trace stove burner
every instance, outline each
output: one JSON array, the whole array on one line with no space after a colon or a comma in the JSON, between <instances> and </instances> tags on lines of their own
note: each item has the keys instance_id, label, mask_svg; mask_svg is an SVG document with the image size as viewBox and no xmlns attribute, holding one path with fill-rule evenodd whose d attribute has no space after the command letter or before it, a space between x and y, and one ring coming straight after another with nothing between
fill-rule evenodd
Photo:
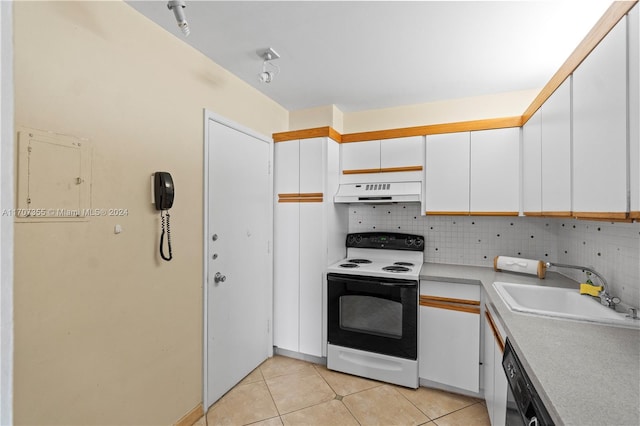
<instances>
[{"instance_id":1,"label":"stove burner","mask_svg":"<svg viewBox=\"0 0 640 426\"><path fill-rule=\"evenodd\" d=\"M355 263L344 263L339 265L342 268L357 268L360 266Z\"/></svg>"},{"instance_id":2,"label":"stove burner","mask_svg":"<svg viewBox=\"0 0 640 426\"><path fill-rule=\"evenodd\" d=\"M416 266L412 263L408 262L395 262L394 265L410 267Z\"/></svg>"},{"instance_id":3,"label":"stove burner","mask_svg":"<svg viewBox=\"0 0 640 426\"><path fill-rule=\"evenodd\" d=\"M383 271L397 273L405 272L409 272L410 270L409 268L402 266L387 266L382 268Z\"/></svg>"},{"instance_id":4,"label":"stove burner","mask_svg":"<svg viewBox=\"0 0 640 426\"><path fill-rule=\"evenodd\" d=\"M348 259L347 261L351 263L358 264L368 264L372 263L372 261L367 259Z\"/></svg>"}]
</instances>

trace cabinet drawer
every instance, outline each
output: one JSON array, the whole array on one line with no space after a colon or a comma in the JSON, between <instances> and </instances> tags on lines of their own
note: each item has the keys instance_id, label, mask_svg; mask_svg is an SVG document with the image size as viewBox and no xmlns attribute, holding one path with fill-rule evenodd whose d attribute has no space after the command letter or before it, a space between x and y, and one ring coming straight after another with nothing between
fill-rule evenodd
<instances>
[{"instance_id":1,"label":"cabinet drawer","mask_svg":"<svg viewBox=\"0 0 640 426\"><path fill-rule=\"evenodd\" d=\"M420 295L433 296L441 298L465 300L480 302L480 295L481 287L477 284L469 284L422 280L420 286Z\"/></svg>"}]
</instances>

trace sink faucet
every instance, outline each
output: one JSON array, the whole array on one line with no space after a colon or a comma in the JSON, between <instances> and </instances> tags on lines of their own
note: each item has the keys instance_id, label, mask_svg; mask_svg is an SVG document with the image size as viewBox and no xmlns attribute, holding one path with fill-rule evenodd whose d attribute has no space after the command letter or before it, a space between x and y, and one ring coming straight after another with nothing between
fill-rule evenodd
<instances>
[{"instance_id":1,"label":"sink faucet","mask_svg":"<svg viewBox=\"0 0 640 426\"><path fill-rule=\"evenodd\" d=\"M563 264L547 262L546 261L545 265L548 269L551 266L564 268L575 269L581 270L589 272L597 277L600 281L602 286L602 290L600 291L599 296L601 303L602 304L614 310L616 304L620 303L620 299L617 297L612 297L609 293L609 288L605 278L595 270L591 268L583 266Z\"/></svg>"}]
</instances>

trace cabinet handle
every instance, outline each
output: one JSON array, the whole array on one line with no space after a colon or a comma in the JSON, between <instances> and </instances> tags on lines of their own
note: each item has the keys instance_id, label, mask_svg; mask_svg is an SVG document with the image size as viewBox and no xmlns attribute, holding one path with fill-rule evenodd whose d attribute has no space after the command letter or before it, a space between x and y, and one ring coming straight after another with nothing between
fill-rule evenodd
<instances>
[{"instance_id":1,"label":"cabinet handle","mask_svg":"<svg viewBox=\"0 0 640 426\"><path fill-rule=\"evenodd\" d=\"M480 315L479 301L463 299L447 298L435 296L430 296L420 295L420 306L451 310L476 314Z\"/></svg>"}]
</instances>

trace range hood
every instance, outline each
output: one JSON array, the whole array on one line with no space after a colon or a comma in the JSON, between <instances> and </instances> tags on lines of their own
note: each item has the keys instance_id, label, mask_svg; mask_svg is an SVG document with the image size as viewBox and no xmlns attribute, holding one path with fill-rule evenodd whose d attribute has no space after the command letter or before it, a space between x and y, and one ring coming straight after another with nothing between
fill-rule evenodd
<instances>
[{"instance_id":1,"label":"range hood","mask_svg":"<svg viewBox=\"0 0 640 426\"><path fill-rule=\"evenodd\" d=\"M417 202L421 202L422 183L417 181L411 182L368 183L350 183L340 184L337 192L334 198L334 203L364 203L373 204Z\"/></svg>"}]
</instances>

